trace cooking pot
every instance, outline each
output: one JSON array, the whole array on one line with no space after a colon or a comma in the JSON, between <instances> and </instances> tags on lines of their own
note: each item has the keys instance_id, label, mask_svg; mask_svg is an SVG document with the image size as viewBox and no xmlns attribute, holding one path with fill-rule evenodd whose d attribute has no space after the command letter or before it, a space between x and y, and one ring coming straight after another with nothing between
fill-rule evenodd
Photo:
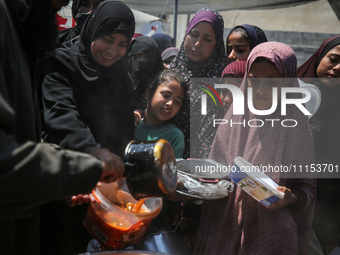
<instances>
[{"instance_id":1,"label":"cooking pot","mask_svg":"<svg viewBox=\"0 0 340 255\"><path fill-rule=\"evenodd\" d=\"M155 197L163 197L175 192L177 181L177 172L176 161L173 150L169 142L164 139L158 139L160 140L143 142L132 140L127 146L125 152L125 171L124 175L130 192L134 198L138 200L142 198Z\"/></svg>"}]
</instances>

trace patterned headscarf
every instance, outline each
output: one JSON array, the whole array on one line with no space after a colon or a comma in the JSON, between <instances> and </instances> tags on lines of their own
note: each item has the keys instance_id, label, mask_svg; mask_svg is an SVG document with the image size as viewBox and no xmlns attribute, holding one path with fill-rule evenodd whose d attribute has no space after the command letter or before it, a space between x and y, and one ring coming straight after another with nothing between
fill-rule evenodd
<instances>
[{"instance_id":1,"label":"patterned headscarf","mask_svg":"<svg viewBox=\"0 0 340 255\"><path fill-rule=\"evenodd\" d=\"M285 138L281 141L283 133L287 136L292 136L287 133L298 132L303 129L308 133L309 126L307 116L303 115L302 112L293 105L289 105L293 107L287 107L287 119L294 119L298 121L298 126L287 131L287 128L277 126L273 129L270 125L258 128L246 126L241 128L240 132L237 127L231 128L225 124L218 129L216 136L211 152L210 156L212 156L217 160L216 156L218 155L219 159L227 160L227 164L233 164L233 159L237 156L245 156L251 163L260 164L268 160L262 150L264 148L272 147L273 150L265 150L270 154L276 151L281 153L286 149L294 145L294 139L292 139L292 144L287 144ZM250 69L256 58L263 57L274 63L276 68L284 78L296 78L296 58L294 52L288 45L277 42L266 42L255 47L251 52L248 58L245 77L240 88L244 93L246 99L247 97L247 83L246 79L249 75ZM252 113L245 107L245 115L233 115L233 104L224 119L233 119L233 122L243 121L239 119L245 119L260 118ZM249 146L247 141L254 141L259 139L264 134L268 134L262 137L266 142L259 146ZM284 86L299 87L297 79L286 79L291 81ZM277 135L274 139L268 139L272 133ZM288 154L282 159L289 161ZM313 141L311 137L305 140ZM291 157L296 158L292 153ZM225 136L226 132L230 135ZM280 118L279 115L274 117ZM278 114L276 112L272 114ZM278 135L281 131L282 133Z\"/></svg>"},{"instance_id":2,"label":"patterned headscarf","mask_svg":"<svg viewBox=\"0 0 340 255\"><path fill-rule=\"evenodd\" d=\"M186 33L181 45L179 53L170 65L170 68L176 68L184 75L186 79L203 77L205 78L220 77L222 72L224 68L227 64L227 59L225 53L225 49L223 41L223 36L224 24L223 17L216 11L212 9L203 8L195 14L188 26ZM184 48L184 43L186 37L193 27L202 21L206 21L210 23L214 30L216 42L215 48L213 52L209 58L202 62L198 63L192 61L188 58Z\"/></svg>"},{"instance_id":3,"label":"patterned headscarf","mask_svg":"<svg viewBox=\"0 0 340 255\"><path fill-rule=\"evenodd\" d=\"M260 254L270 253L279 254L284 251L290 254L306 254L308 250L309 233L312 220L315 192L315 184L313 179L306 178L290 179L282 178L281 173L266 173L278 183L289 188L300 198L294 207L302 210L295 210L288 207L274 213L266 210L254 199L238 187L224 199L217 200L202 206L201 220L196 241L195 254L217 253L223 250L227 254L249 254L255 250ZM278 125L274 127L266 124L260 127L237 125L221 125L218 129L209 157L227 166L233 165L235 157L241 156L254 165L259 166L264 165L277 166L302 165L314 163L314 149L312 136L307 117L303 115L299 109L292 107L287 113L286 119L295 119L299 124L295 127L289 128ZM286 44L275 42L268 42L256 46L251 52L247 61L247 69L245 77L249 77L249 69L257 58L263 57L274 63L276 68L284 78L296 78L296 58L292 49ZM251 117L246 106L245 115L233 115L232 106L224 118L235 123L247 122ZM242 82L241 88L246 95L246 81ZM297 80L288 84L292 87L298 86ZM270 241L263 243L266 237L271 237ZM255 116L257 120L261 116ZM278 225L280 230L275 229Z\"/></svg>"},{"instance_id":4,"label":"patterned headscarf","mask_svg":"<svg viewBox=\"0 0 340 255\"><path fill-rule=\"evenodd\" d=\"M221 76L222 78L226 76L227 75L231 74L232 75L236 78L243 78L245 74L246 68L246 61L235 61L226 66L226 67L223 71Z\"/></svg>"}]
</instances>

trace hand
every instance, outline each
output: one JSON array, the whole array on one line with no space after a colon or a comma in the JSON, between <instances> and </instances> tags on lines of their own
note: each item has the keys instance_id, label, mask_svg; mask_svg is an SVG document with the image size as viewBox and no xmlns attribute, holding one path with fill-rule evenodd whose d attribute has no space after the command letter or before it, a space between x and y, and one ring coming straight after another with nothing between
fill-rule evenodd
<instances>
[{"instance_id":1,"label":"hand","mask_svg":"<svg viewBox=\"0 0 340 255\"><path fill-rule=\"evenodd\" d=\"M75 207L73 206L79 205L77 206L84 204L84 203L87 204L91 202L96 202L96 201L92 195L93 194L78 194L73 196L69 199L66 200L66 204L70 207Z\"/></svg>"},{"instance_id":2,"label":"hand","mask_svg":"<svg viewBox=\"0 0 340 255\"><path fill-rule=\"evenodd\" d=\"M265 207L270 211L276 211L281 209L289 205L293 204L297 202L297 197L294 193L293 194L289 188L282 186L277 186L276 189L281 192L285 194L284 198L277 201L269 207Z\"/></svg>"},{"instance_id":3,"label":"hand","mask_svg":"<svg viewBox=\"0 0 340 255\"><path fill-rule=\"evenodd\" d=\"M104 148L100 148L92 152L91 154L97 157L101 160L103 165L103 169L102 174L99 181L108 183L109 182L113 182L118 180L122 178L123 177L124 169L125 171L124 163L121 158L117 155Z\"/></svg>"}]
</instances>

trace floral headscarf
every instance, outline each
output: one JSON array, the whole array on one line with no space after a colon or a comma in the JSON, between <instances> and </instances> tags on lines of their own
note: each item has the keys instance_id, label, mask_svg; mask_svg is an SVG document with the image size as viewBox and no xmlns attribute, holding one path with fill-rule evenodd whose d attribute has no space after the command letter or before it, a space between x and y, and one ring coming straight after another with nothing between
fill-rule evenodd
<instances>
[{"instance_id":1,"label":"floral headscarf","mask_svg":"<svg viewBox=\"0 0 340 255\"><path fill-rule=\"evenodd\" d=\"M217 77L221 77L221 74L224 68L227 64L227 59L225 53L225 49L223 41L223 37L224 25L223 17L216 11L212 9L203 8L195 14L188 26L186 33L181 45L179 53L170 65L170 68L176 68L184 75L186 79L202 77L207 78ZM186 37L193 27L202 21L206 21L210 23L213 27L216 39L216 43L215 48L213 52L209 58L202 62L198 63L192 61L188 58L184 48L184 43Z\"/></svg>"}]
</instances>

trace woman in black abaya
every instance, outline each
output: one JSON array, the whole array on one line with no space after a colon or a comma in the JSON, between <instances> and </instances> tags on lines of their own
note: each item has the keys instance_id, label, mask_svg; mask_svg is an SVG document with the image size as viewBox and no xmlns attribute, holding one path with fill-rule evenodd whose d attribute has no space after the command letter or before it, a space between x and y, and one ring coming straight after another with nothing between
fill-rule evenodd
<instances>
[{"instance_id":1,"label":"woman in black abaya","mask_svg":"<svg viewBox=\"0 0 340 255\"><path fill-rule=\"evenodd\" d=\"M129 79L127 73L127 58L126 54L129 43L134 33L135 23L133 14L129 7L122 2L108 0L101 3L86 21L79 37L63 44L45 63L42 93L44 128L43 138L47 141L58 144L62 147L89 153L101 158L112 158L112 164L122 160L118 157L123 157L125 148L129 141L133 139L134 123L133 110L125 105L129 98ZM42 254L74 254L86 251L87 243L91 238L82 225L87 207L68 208L62 203L44 209L42 213L43 223L48 224L53 231L42 233L42 237L46 242L42 249ZM50 240L55 240L52 246Z\"/></svg>"}]
</instances>

